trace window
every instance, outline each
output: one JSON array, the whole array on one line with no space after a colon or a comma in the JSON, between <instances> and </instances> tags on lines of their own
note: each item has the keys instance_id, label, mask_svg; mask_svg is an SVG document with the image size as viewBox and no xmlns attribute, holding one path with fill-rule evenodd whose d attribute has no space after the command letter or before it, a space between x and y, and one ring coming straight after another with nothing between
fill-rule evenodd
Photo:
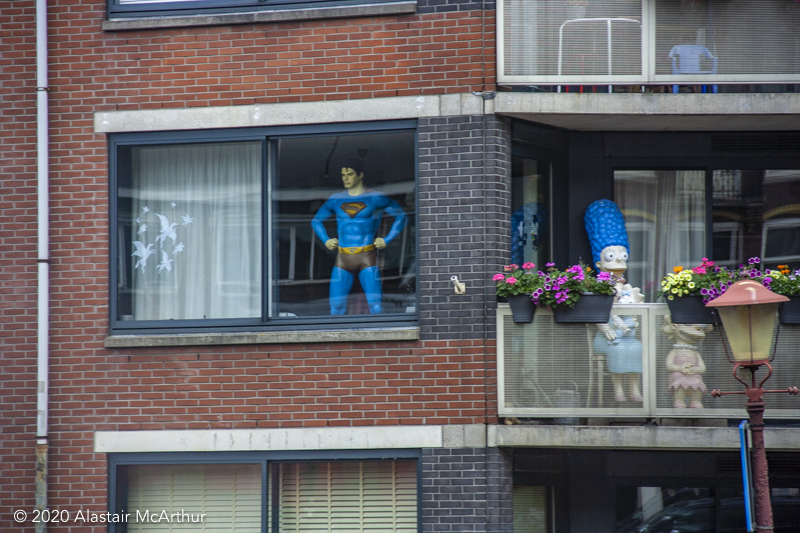
<instances>
[{"instance_id":1,"label":"window","mask_svg":"<svg viewBox=\"0 0 800 533\"><path fill-rule=\"evenodd\" d=\"M339 0L108 0L108 10L109 16L118 17L148 17L168 15L180 15L204 13L214 14L221 13L251 12L259 10L270 10L295 7L300 8L307 8L316 6L347 5L351 2ZM371 4L380 3L381 0L368 2Z\"/></svg>"},{"instance_id":2,"label":"window","mask_svg":"<svg viewBox=\"0 0 800 533\"><path fill-rule=\"evenodd\" d=\"M775 268L779 264L785 264L793 270L800 268L800 170L717 170L713 171L714 195L713 213L715 227L719 224L726 224L737 229L739 244L730 257L737 266L751 257L758 256L768 268Z\"/></svg>"},{"instance_id":3,"label":"window","mask_svg":"<svg viewBox=\"0 0 800 533\"><path fill-rule=\"evenodd\" d=\"M614 172L614 198L625 216L631 254L626 277L631 284L642 288L649 301L654 301L660 279L676 266L687 268L698 266L703 257L708 257L722 266L735 267L753 257L761 257L763 267L775 269L780 264L794 270L800 267L800 170L730 169L708 170L618 170Z\"/></svg>"},{"instance_id":4,"label":"window","mask_svg":"<svg viewBox=\"0 0 800 533\"><path fill-rule=\"evenodd\" d=\"M112 329L281 326L329 327L332 323L405 322L416 319L416 192L415 131L407 129L280 135L270 131L175 134L145 138L137 135L113 137L112 185L114 226L112 233Z\"/></svg>"},{"instance_id":5,"label":"window","mask_svg":"<svg viewBox=\"0 0 800 533\"><path fill-rule=\"evenodd\" d=\"M616 487L616 532L639 531L657 531L666 533L672 531L684 531L691 527L692 531L713 533L715 529L714 488L674 487L643 487Z\"/></svg>"},{"instance_id":6,"label":"window","mask_svg":"<svg viewBox=\"0 0 800 533\"><path fill-rule=\"evenodd\" d=\"M659 280L675 266L699 264L706 251L706 232L705 171L693 170L619 171L614 172L615 199L626 220L631 258L625 278L634 286L641 288L648 301L654 301L654 293L660 289Z\"/></svg>"},{"instance_id":7,"label":"window","mask_svg":"<svg viewBox=\"0 0 800 533\"><path fill-rule=\"evenodd\" d=\"M513 515L513 533L549 533L553 532L552 501L553 488L548 486L532 486L514 485L512 493Z\"/></svg>"},{"instance_id":8,"label":"window","mask_svg":"<svg viewBox=\"0 0 800 533\"><path fill-rule=\"evenodd\" d=\"M249 454L231 454L225 463L209 462L207 453L203 459L185 458L186 463L141 463L139 458L118 457L111 460L113 476L111 487L112 514L120 517L111 529L112 533L147 531L228 531L262 533L357 531L372 533L418 533L418 465L415 459L380 460L360 459L333 461L271 461Z\"/></svg>"},{"instance_id":9,"label":"window","mask_svg":"<svg viewBox=\"0 0 800 533\"><path fill-rule=\"evenodd\" d=\"M512 156L512 190L511 199L512 203L511 228L511 262L518 265L530 262L545 271L545 263L550 260L550 198L551 164L545 161L519 156Z\"/></svg>"}]
</instances>

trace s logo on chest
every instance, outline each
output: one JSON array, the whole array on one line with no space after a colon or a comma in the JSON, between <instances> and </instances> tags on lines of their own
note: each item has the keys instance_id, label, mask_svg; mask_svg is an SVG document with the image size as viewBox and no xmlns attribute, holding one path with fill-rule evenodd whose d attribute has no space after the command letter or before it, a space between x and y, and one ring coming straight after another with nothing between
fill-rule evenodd
<instances>
[{"instance_id":1,"label":"s logo on chest","mask_svg":"<svg viewBox=\"0 0 800 533\"><path fill-rule=\"evenodd\" d=\"M354 218L362 211L367 207L367 204L363 202L345 202L341 204L341 208L350 218Z\"/></svg>"}]
</instances>

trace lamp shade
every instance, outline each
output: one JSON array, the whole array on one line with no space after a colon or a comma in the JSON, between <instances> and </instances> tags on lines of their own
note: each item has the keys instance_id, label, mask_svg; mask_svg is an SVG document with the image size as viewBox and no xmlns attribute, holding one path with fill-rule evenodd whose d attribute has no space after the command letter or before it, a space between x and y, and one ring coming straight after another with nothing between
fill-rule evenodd
<instances>
[{"instance_id":1,"label":"lamp shade","mask_svg":"<svg viewBox=\"0 0 800 533\"><path fill-rule=\"evenodd\" d=\"M761 361L769 359L778 307L781 302L788 301L787 297L773 293L754 280L744 280L735 283L721 296L707 303L706 307L717 307L735 360L740 361Z\"/></svg>"}]
</instances>

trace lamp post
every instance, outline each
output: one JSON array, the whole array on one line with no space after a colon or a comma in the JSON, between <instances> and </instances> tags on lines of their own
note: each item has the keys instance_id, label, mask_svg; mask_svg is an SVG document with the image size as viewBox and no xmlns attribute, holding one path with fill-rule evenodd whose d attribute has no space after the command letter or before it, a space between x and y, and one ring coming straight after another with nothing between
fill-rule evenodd
<instances>
[{"instance_id":1,"label":"lamp post","mask_svg":"<svg viewBox=\"0 0 800 533\"><path fill-rule=\"evenodd\" d=\"M774 358L774 348L770 356L775 327L776 317L779 304L789 300L787 297L773 293L758 282L751 280L743 280L735 283L721 296L707 303L706 307L715 307L722 321L733 355L732 360L726 346L725 350L728 361L734 363L733 377L745 386L745 391L729 392L711 391L713 397L732 394L744 394L747 398L746 406L752 438L752 463L756 529L770 531L774 528L769 489L768 469L763 434L764 424L763 417L765 405L763 398L764 393L786 392L798 395L798 387L792 387L782 390L764 390L763 385L771 377L773 370L770 363ZM756 373L764 365L768 373L758 382ZM741 367L750 373L746 380L741 378L738 373Z\"/></svg>"}]
</instances>

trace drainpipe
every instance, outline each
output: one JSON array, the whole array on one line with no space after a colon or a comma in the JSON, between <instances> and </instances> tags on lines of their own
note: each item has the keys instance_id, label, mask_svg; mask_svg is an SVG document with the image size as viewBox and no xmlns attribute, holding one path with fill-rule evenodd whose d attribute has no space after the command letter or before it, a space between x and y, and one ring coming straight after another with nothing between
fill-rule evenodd
<instances>
[{"instance_id":1,"label":"drainpipe","mask_svg":"<svg viewBox=\"0 0 800 533\"><path fill-rule=\"evenodd\" d=\"M37 127L37 234L38 301L37 334L37 416L36 439L36 474L35 489L36 509L43 510L47 508L48 408L49 368L49 247L48 146L49 140L48 121L47 5L45 0L36 0L36 61ZM46 530L45 522L41 521L36 524L35 532L40 533Z\"/></svg>"}]
</instances>

